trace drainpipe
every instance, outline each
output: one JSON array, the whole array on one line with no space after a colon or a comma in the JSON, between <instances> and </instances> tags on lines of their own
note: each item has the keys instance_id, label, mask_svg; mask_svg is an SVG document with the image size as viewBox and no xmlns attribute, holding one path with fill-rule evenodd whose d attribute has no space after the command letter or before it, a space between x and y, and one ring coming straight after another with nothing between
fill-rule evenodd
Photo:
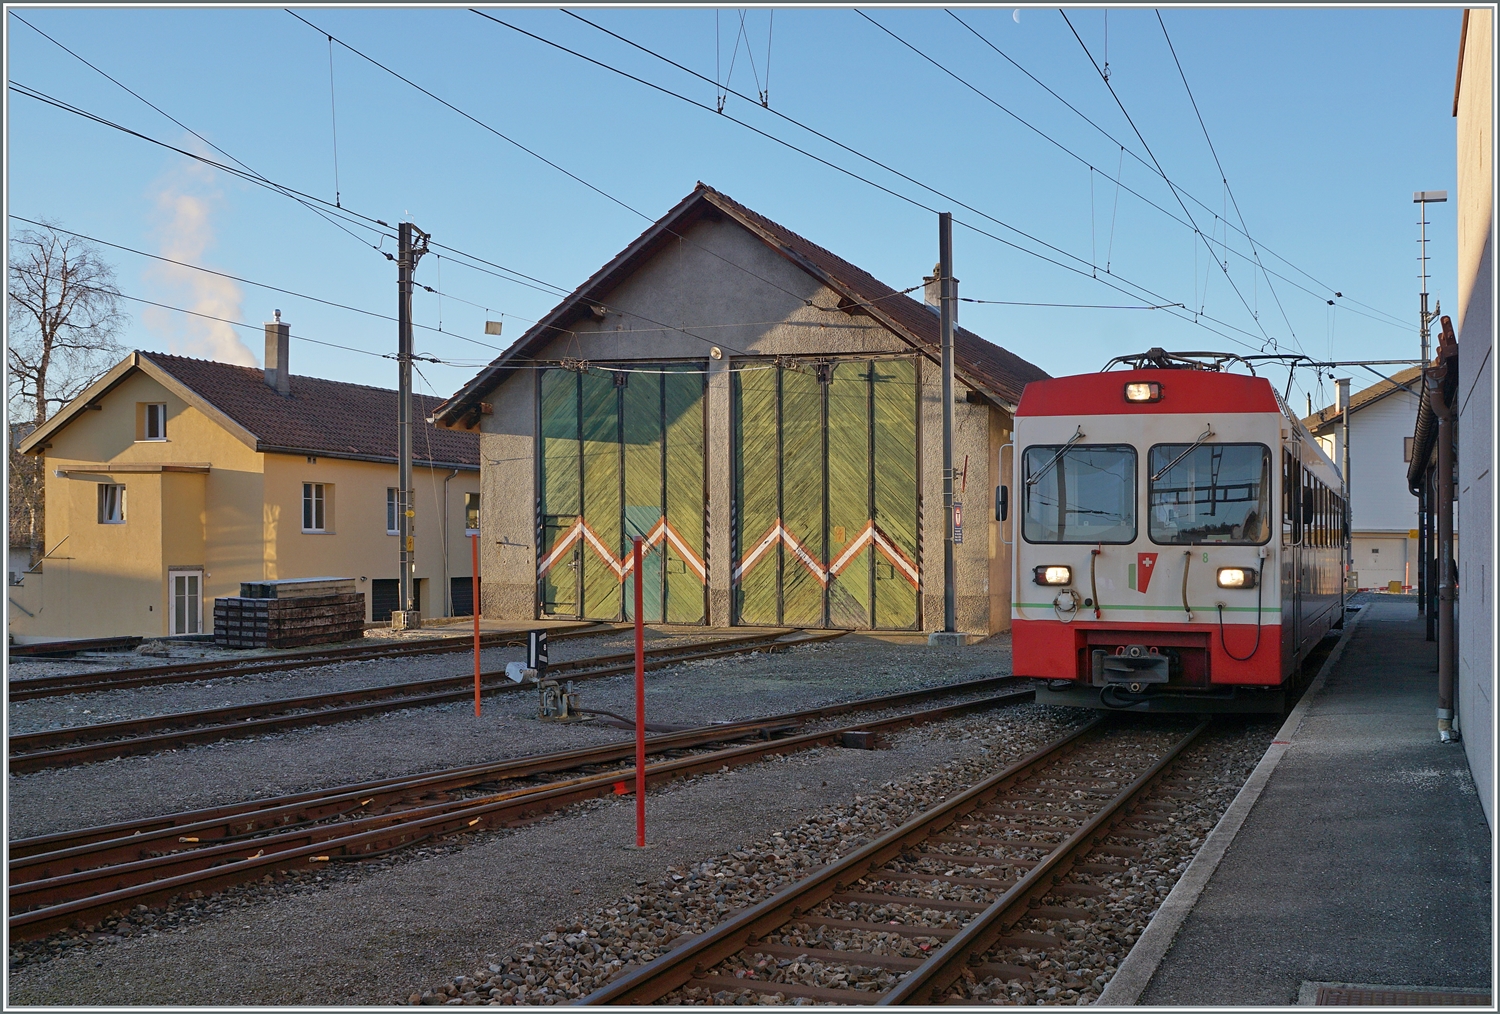
<instances>
[{"instance_id":1,"label":"drainpipe","mask_svg":"<svg viewBox=\"0 0 1500 1014\"><path fill-rule=\"evenodd\" d=\"M443 544L442 557L442 574L444 594L444 616L452 617L451 588L451 581L449 575L449 541L448 536L449 516L448 503L448 484L450 480L460 474L460 469L455 469L444 479L442 498L442 524L441 528Z\"/></svg>"},{"instance_id":2,"label":"drainpipe","mask_svg":"<svg viewBox=\"0 0 1500 1014\"><path fill-rule=\"evenodd\" d=\"M1438 425L1435 504L1437 536L1438 692L1437 712L1440 740L1445 743L1456 742L1460 736L1453 728L1454 708L1454 606L1455 594L1452 558L1453 540L1453 409L1447 403L1442 389L1448 366L1428 373L1429 394Z\"/></svg>"}]
</instances>

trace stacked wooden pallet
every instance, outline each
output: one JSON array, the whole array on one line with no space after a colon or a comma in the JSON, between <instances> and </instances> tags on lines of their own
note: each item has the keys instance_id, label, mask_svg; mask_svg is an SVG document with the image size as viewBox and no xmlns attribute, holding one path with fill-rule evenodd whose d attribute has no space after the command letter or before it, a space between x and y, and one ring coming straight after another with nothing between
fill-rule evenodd
<instances>
[{"instance_id":1,"label":"stacked wooden pallet","mask_svg":"<svg viewBox=\"0 0 1500 1014\"><path fill-rule=\"evenodd\" d=\"M365 612L364 594L356 592L353 579L315 578L241 584L241 596L216 598L214 606L214 641L217 646L235 648L287 648L354 639L362 636Z\"/></svg>"}]
</instances>

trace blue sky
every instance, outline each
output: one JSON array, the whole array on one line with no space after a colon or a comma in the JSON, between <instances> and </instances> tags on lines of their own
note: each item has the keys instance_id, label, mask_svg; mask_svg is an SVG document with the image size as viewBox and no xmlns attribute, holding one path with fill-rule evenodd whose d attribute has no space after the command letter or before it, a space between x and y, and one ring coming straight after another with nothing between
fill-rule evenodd
<instances>
[{"instance_id":1,"label":"blue sky","mask_svg":"<svg viewBox=\"0 0 1500 1014\"><path fill-rule=\"evenodd\" d=\"M338 198L351 212L392 223L410 217L438 242L571 290L702 180L901 288L918 283L936 259L936 216L716 115L716 79L749 96L767 89L770 107L948 196L940 197L730 94L724 112L1031 253L958 225L954 259L963 297L1016 303L1183 304L1171 311L964 303L962 323L1056 375L1097 369L1112 356L1153 347L1254 352L1273 347L1339 359L1414 358L1418 282L1415 189L1454 189L1453 85L1461 8L1163 9L1162 17L1229 183L1227 192L1152 9L1068 9L1067 16L1097 63L1107 63L1123 112L1056 8L955 8L993 48L940 8L748 9L699 8L578 10L580 15L705 75L702 82L557 10L486 8L495 17L710 106L698 109L463 9L298 8L317 30L279 9L15 9L11 10L270 180L331 202L336 194L328 32L512 139L512 144L334 43ZM395 313L394 270L363 228L352 237L284 196L11 91L7 118L9 210L112 242L387 315ZM447 295L418 294L416 338L426 383L446 397L501 346L556 303L557 295L476 271L449 257L423 259L417 279ZM106 249L124 294L258 326L278 307L296 335L379 354L395 348L394 323ZM6 25L10 79L178 147L223 157L11 16ZM132 301L125 345L250 363L262 352L258 334ZM306 342L293 343L293 371L394 387L394 361ZM1455 292L1452 204L1430 206L1430 290L1437 299ZM1299 370L1292 404L1331 400L1332 386ZM1037 129L1029 128L882 30L878 23ZM520 144L589 183L607 198L516 146ZM506 321L501 340L483 335L486 318ZM1051 95L995 51L1000 50L1057 94ZM1356 390L1376 378L1353 370Z\"/></svg>"}]
</instances>

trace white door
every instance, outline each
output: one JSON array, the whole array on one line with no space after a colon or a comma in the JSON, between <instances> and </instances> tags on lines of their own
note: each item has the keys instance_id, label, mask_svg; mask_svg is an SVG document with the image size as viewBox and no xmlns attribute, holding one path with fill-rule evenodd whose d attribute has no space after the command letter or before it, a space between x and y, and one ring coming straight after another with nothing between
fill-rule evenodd
<instances>
[{"instance_id":1,"label":"white door","mask_svg":"<svg viewBox=\"0 0 1500 1014\"><path fill-rule=\"evenodd\" d=\"M196 634L202 631L202 570L178 570L169 573L170 597L170 634Z\"/></svg>"}]
</instances>

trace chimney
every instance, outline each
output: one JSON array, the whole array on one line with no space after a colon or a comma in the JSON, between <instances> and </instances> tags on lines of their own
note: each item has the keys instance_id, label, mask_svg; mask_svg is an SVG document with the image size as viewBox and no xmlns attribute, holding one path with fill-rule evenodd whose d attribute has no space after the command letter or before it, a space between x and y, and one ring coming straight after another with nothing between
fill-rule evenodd
<instances>
[{"instance_id":1,"label":"chimney","mask_svg":"<svg viewBox=\"0 0 1500 1014\"><path fill-rule=\"evenodd\" d=\"M937 313L941 313L941 291L938 277L940 273L940 265L935 264L932 276L924 276L923 280L924 286L924 302L928 308Z\"/></svg>"},{"instance_id":2,"label":"chimney","mask_svg":"<svg viewBox=\"0 0 1500 1014\"><path fill-rule=\"evenodd\" d=\"M274 321L265 324L265 345L264 372L266 384L285 397L290 395L289 352L289 325L282 322L280 310L276 309Z\"/></svg>"}]
</instances>

